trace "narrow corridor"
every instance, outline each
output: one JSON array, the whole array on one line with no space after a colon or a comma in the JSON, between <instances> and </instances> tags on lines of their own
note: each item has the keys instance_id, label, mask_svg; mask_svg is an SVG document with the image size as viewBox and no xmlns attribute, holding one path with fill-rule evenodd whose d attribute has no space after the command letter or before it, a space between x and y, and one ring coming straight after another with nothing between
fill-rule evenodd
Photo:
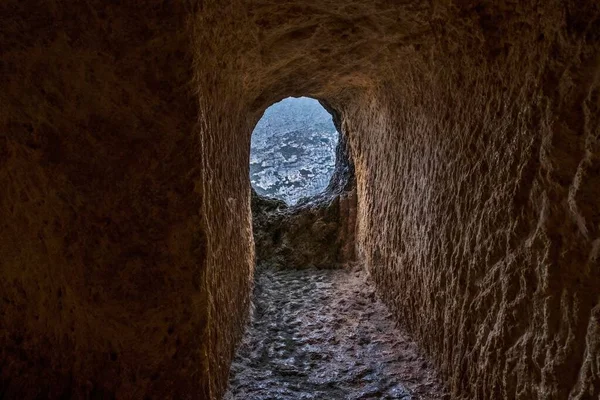
<instances>
[{"instance_id":1,"label":"narrow corridor","mask_svg":"<svg viewBox=\"0 0 600 400\"><path fill-rule=\"evenodd\" d=\"M257 270L254 297L254 314L232 365L226 399L275 400L321 399L325 400L348 399L444 399L442 388L436 373L425 359L421 357L415 344L396 326L385 306L377 298L373 287L363 270L280 270L263 268Z\"/></svg>"}]
</instances>

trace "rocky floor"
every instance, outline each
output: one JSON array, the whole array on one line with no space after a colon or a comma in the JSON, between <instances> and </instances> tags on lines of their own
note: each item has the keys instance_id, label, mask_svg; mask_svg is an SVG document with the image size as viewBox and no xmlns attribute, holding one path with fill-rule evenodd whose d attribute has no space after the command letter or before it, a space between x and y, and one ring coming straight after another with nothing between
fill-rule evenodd
<instances>
[{"instance_id":1,"label":"rocky floor","mask_svg":"<svg viewBox=\"0 0 600 400\"><path fill-rule=\"evenodd\" d=\"M435 371L419 353L416 345L396 327L387 309L376 297L374 290L365 273L359 270L279 270L264 268L257 271L253 318L232 365L226 400L357 399L444 399L443 390Z\"/></svg>"}]
</instances>

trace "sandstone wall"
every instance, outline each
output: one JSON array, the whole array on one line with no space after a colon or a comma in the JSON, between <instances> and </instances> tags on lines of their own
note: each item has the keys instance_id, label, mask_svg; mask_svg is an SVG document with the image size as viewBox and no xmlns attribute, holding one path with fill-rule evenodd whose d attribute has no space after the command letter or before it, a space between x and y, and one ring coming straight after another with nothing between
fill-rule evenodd
<instances>
[{"instance_id":1,"label":"sandstone wall","mask_svg":"<svg viewBox=\"0 0 600 400\"><path fill-rule=\"evenodd\" d=\"M393 75L391 80L359 98L345 116L353 136L358 184L359 226L357 243L385 299L408 330L412 332L447 377L453 397L469 399L596 399L599 395L600 262L599 197L600 183L598 6L579 3L576 15L570 3L564 8L520 6L520 10L489 4L477 8L447 9L435 28L441 39L432 53L415 52L411 65Z\"/></svg>"},{"instance_id":2,"label":"sandstone wall","mask_svg":"<svg viewBox=\"0 0 600 400\"><path fill-rule=\"evenodd\" d=\"M358 241L360 253L378 282L380 292L448 378L449 387L455 398L594 398L598 396L599 229L598 224L598 139L599 9L596 2L436 2L426 5L416 3L363 5L356 2L329 2L321 7L309 2L287 6L266 3L250 9L259 23L261 66L255 72L263 88L249 105L268 103L281 95L298 93L321 97L341 111L343 129L351 141L358 185ZM331 67L331 55L339 65Z\"/></svg>"},{"instance_id":3,"label":"sandstone wall","mask_svg":"<svg viewBox=\"0 0 600 400\"><path fill-rule=\"evenodd\" d=\"M112 5L102 1L60 3L8 1L0 5L0 43L2 87L0 105L0 397L9 399L72 398L197 398L208 397L206 352L209 322L206 262L208 243L201 216L202 203L201 168L197 97L193 85L193 58L188 20L195 10L182 3L168 4L158 1Z\"/></svg>"},{"instance_id":4,"label":"sandstone wall","mask_svg":"<svg viewBox=\"0 0 600 400\"><path fill-rule=\"evenodd\" d=\"M248 164L251 131L266 106L291 94L317 97L340 112L341 126L350 141L356 166L358 197L358 249L378 283L382 295L444 373L455 398L598 398L600 365L599 167L599 7L596 1L371 1L354 0L125 2L117 5L95 0L73 3L9 1L0 4L0 244L0 394L7 398L65 397L170 398L218 398L224 390L228 366L247 312L253 261Z\"/></svg>"}]
</instances>

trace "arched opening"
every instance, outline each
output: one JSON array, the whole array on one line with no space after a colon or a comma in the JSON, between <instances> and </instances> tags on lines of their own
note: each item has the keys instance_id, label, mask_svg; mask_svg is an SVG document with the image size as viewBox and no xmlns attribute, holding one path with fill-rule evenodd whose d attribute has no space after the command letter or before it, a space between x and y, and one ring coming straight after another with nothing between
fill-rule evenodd
<instances>
[{"instance_id":1,"label":"arched opening","mask_svg":"<svg viewBox=\"0 0 600 400\"><path fill-rule=\"evenodd\" d=\"M356 189L352 156L346 135L341 126L340 114L325 101L307 97L287 97L266 109L253 131L250 159L250 179L252 187L252 208L253 230L256 253L256 264L290 268L304 269L312 267L329 268L340 266L354 260L354 225L356 209Z\"/></svg>"},{"instance_id":2,"label":"arched opening","mask_svg":"<svg viewBox=\"0 0 600 400\"><path fill-rule=\"evenodd\" d=\"M254 275L253 314L231 366L226 400L242 399L357 398L406 398L414 395L434 398L442 393L441 385L433 369L412 341L397 327L385 305L376 297L373 283L361 263L355 263L355 232L357 205L356 188L351 150L342 124L343 116L326 102L305 98L288 98L268 108L253 132L250 160L250 178L253 188L252 211L256 266ZM310 170L311 176L304 181L297 171Z\"/></svg>"},{"instance_id":3,"label":"arched opening","mask_svg":"<svg viewBox=\"0 0 600 400\"><path fill-rule=\"evenodd\" d=\"M333 122L331 114L316 100L308 97L288 97L268 107L252 133L250 161L250 178L252 186L258 195L280 199L291 205L297 204L301 199L313 197L326 189L333 175L339 134Z\"/></svg>"}]
</instances>

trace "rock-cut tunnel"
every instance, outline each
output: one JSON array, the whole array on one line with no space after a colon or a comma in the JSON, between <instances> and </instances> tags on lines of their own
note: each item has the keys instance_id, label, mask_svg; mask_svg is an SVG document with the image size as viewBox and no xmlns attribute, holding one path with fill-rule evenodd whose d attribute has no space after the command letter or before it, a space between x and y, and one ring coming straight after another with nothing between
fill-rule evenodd
<instances>
[{"instance_id":1,"label":"rock-cut tunnel","mask_svg":"<svg viewBox=\"0 0 600 400\"><path fill-rule=\"evenodd\" d=\"M386 307L436 368L451 399L598 399L600 385L600 6L596 0L519 1L497 0L368 1L346 0L198 0L130 2L71 2L4 0L0 10L0 399L114 398L219 399L225 394L232 359L248 319L257 257L290 257L290 268L315 254L307 251L277 254L253 237L249 161L251 131L267 106L288 96L317 98L331 111L351 160L327 195L326 206L315 205L310 218L332 218L322 255L333 262L351 261L364 267ZM298 223L280 233L291 243L308 233Z\"/></svg>"}]
</instances>

